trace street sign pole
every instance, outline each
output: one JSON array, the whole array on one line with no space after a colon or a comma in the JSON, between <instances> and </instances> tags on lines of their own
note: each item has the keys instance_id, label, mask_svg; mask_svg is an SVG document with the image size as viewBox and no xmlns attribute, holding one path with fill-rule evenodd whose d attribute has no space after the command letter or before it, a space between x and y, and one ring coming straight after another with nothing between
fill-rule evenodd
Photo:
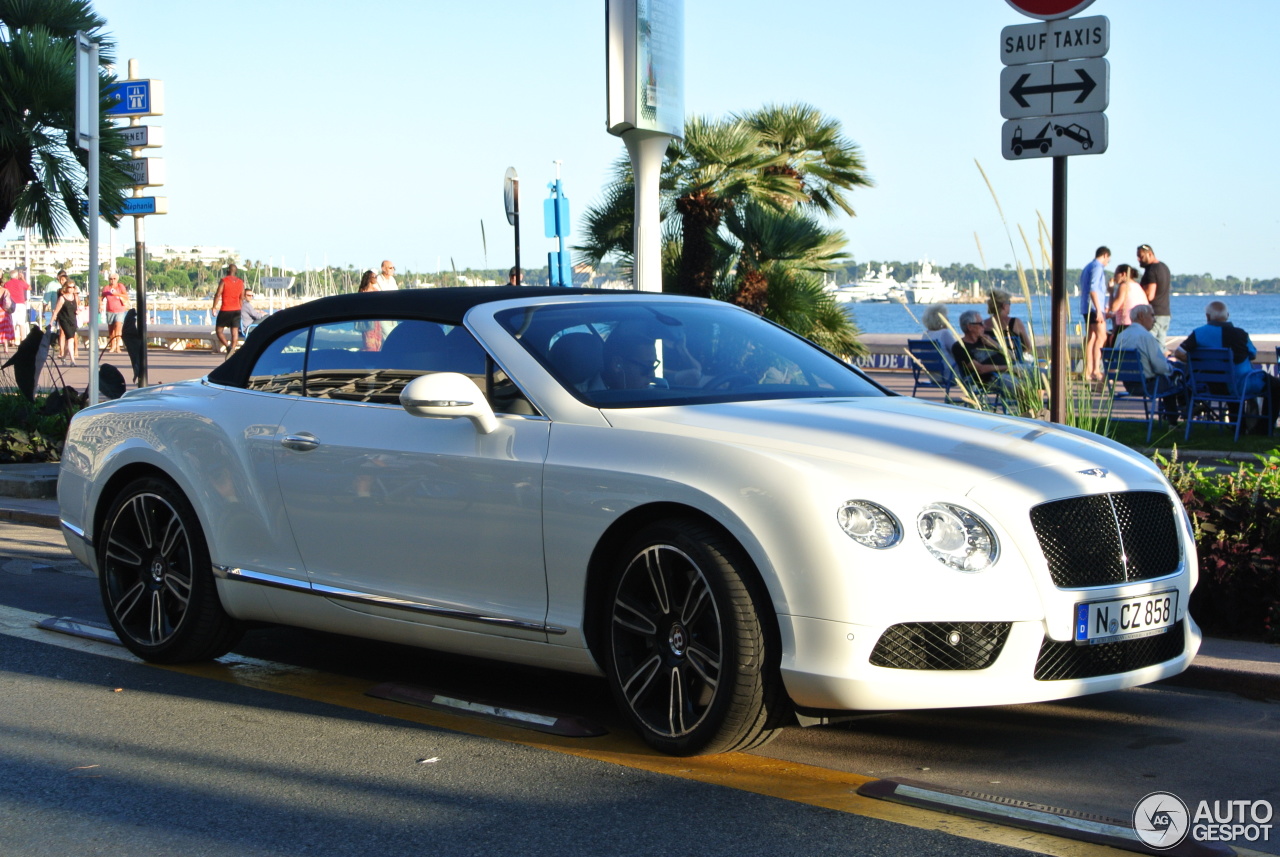
<instances>
[{"instance_id":1,"label":"street sign pole","mask_svg":"<svg viewBox=\"0 0 1280 857\"><path fill-rule=\"evenodd\" d=\"M1065 419L1064 409L1067 393L1067 380L1070 368L1068 361L1067 330L1068 305L1065 284L1067 229L1067 156L1053 157L1052 238L1051 264L1052 268L1051 291L1052 311L1050 394L1050 422L1063 423Z\"/></svg>"},{"instance_id":2,"label":"street sign pole","mask_svg":"<svg viewBox=\"0 0 1280 857\"><path fill-rule=\"evenodd\" d=\"M504 201L508 223L514 227L514 246L515 266L517 273L517 285L522 283L521 273L520 250L519 205L519 181L517 173L514 167L509 167L504 176Z\"/></svg>"},{"instance_id":3,"label":"street sign pole","mask_svg":"<svg viewBox=\"0 0 1280 857\"><path fill-rule=\"evenodd\" d=\"M1067 157L1072 155L1105 153L1108 129L1105 111L1109 103L1109 63L1104 57L1110 46L1109 20L1103 16L1075 19L1070 16L1090 5L1094 0L1006 0L1012 7L1042 23L1005 27L1001 34L1001 59L1005 66L1000 81L1001 114L1007 121L1001 131L1002 156L1009 160L1052 156L1051 315L1049 421L1064 423L1070 367L1067 334L1068 305L1065 282L1067 250Z\"/></svg>"},{"instance_id":4,"label":"street sign pole","mask_svg":"<svg viewBox=\"0 0 1280 857\"><path fill-rule=\"evenodd\" d=\"M87 186L89 257L89 323L87 363L89 371L89 405L98 404L99 394L98 306L99 302L98 252L98 228L100 180L99 162L100 152L100 118L101 89L98 73L99 47L82 31L77 31L77 134L80 147L87 149Z\"/></svg>"}]
</instances>

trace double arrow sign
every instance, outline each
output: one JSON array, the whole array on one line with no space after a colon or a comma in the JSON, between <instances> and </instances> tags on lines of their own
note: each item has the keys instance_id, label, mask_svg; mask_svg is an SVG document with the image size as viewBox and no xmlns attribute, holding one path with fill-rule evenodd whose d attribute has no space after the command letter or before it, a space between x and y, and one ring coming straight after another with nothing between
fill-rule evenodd
<instances>
[{"instance_id":1,"label":"double arrow sign","mask_svg":"<svg viewBox=\"0 0 1280 857\"><path fill-rule=\"evenodd\" d=\"M1000 112L1007 121L1002 130L1002 148L1005 159L1102 153L1107 147L1107 122L1103 112L1109 104L1109 63L1104 57L1109 48L1109 21L1104 15L1077 19L1067 18L1033 24L1005 27L1001 34L1001 59L1005 66L1000 77Z\"/></svg>"},{"instance_id":2,"label":"double arrow sign","mask_svg":"<svg viewBox=\"0 0 1280 857\"><path fill-rule=\"evenodd\" d=\"M1102 57L1081 60L1006 67L1001 74L1001 114L1006 119L1067 114L1100 112L1106 109L1109 101L1108 82L1109 62Z\"/></svg>"}]
</instances>

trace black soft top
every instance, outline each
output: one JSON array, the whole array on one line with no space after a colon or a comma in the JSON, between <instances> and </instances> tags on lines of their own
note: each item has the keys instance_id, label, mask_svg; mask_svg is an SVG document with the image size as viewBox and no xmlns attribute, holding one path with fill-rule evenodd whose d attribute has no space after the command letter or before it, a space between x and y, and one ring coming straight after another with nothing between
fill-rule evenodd
<instances>
[{"instance_id":1,"label":"black soft top","mask_svg":"<svg viewBox=\"0 0 1280 857\"><path fill-rule=\"evenodd\" d=\"M636 292L542 286L494 286L415 289L344 294L312 300L274 313L264 319L235 353L208 375L210 381L227 386L242 387L247 385L249 373L264 348L282 333L311 325L369 318L418 319L459 326L465 314L476 305L512 299L588 294L614 296Z\"/></svg>"}]
</instances>

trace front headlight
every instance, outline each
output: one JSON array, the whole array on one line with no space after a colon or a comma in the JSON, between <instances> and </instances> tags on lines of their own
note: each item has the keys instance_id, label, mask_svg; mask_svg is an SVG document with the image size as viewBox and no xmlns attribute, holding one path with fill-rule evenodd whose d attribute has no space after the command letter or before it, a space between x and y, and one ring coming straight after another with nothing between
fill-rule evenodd
<instances>
[{"instance_id":1,"label":"front headlight","mask_svg":"<svg viewBox=\"0 0 1280 857\"><path fill-rule=\"evenodd\" d=\"M881 506L864 500L850 500L841 505L837 511L838 522L847 535L862 545L876 549L882 549L894 546L901 540L902 530L896 518Z\"/></svg>"},{"instance_id":2,"label":"front headlight","mask_svg":"<svg viewBox=\"0 0 1280 857\"><path fill-rule=\"evenodd\" d=\"M994 563L998 554L998 545L994 535L986 524L973 513L963 507L939 502L926 507L918 516L917 523L919 534L925 545L935 558L949 567L968 572L983 571Z\"/></svg>"}]
</instances>

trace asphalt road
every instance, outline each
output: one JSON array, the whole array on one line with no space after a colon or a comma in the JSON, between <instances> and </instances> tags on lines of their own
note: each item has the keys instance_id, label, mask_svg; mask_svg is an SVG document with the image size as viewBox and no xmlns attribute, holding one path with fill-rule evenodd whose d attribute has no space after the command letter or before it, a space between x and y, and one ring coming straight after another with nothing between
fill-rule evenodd
<instances>
[{"instance_id":1,"label":"asphalt road","mask_svg":"<svg viewBox=\"0 0 1280 857\"><path fill-rule=\"evenodd\" d=\"M30 628L32 617L59 616L103 620L94 578L67 554L57 531L0 522L0 784L0 855L333 855L429 853L612 854L1016 854L1011 845L1054 855L1107 853L1097 847L856 797L856 784L877 778L907 778L943 787L1124 819L1149 791L1169 790L1188 800L1264 799L1280 807L1280 706L1232 695L1159 686L1048 704L898 714L858 720L843 726L790 730L755 755L675 761L647 754L617 717L603 682L291 629L253 630L226 665L173 671L140 664L122 649ZM612 733L601 739L560 739L374 700L362 691L389 679L443 689L453 694L578 715ZM1273 840L1251 847L1280 854Z\"/></svg>"}]
</instances>

